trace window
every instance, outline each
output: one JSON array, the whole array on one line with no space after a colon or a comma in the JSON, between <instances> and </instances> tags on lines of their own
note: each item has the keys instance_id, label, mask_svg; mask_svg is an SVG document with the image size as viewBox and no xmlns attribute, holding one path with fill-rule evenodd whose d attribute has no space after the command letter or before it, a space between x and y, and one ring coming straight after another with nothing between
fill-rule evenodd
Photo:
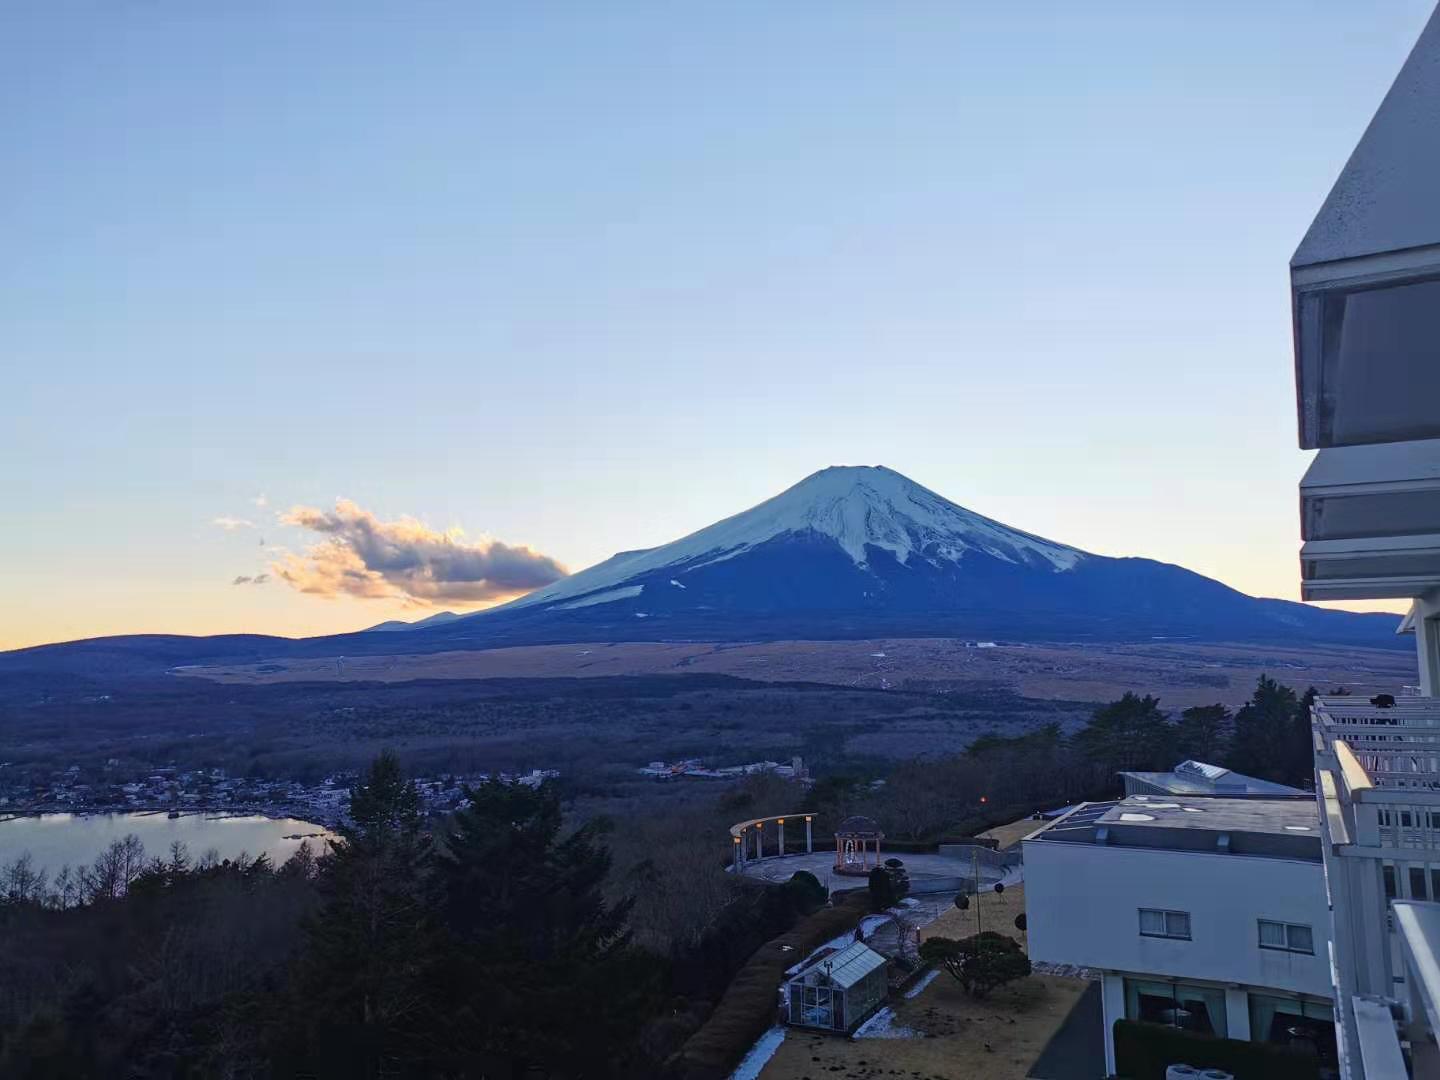
<instances>
[{"instance_id":1,"label":"window","mask_svg":"<svg viewBox=\"0 0 1440 1080\"><path fill-rule=\"evenodd\" d=\"M1336 1061L1336 1052L1333 1008L1329 1003L1308 999L1289 999L1251 993L1249 999L1251 1039L1291 1046L1318 1054L1322 1064L1333 1067Z\"/></svg>"},{"instance_id":2,"label":"window","mask_svg":"<svg viewBox=\"0 0 1440 1080\"><path fill-rule=\"evenodd\" d=\"M1259 933L1259 946L1263 949L1269 949L1308 954L1314 954L1313 932L1309 925L1287 923L1262 919L1258 921Z\"/></svg>"},{"instance_id":3,"label":"window","mask_svg":"<svg viewBox=\"0 0 1440 1080\"><path fill-rule=\"evenodd\" d=\"M1425 867L1421 866L1410 866L1409 875L1410 890L1409 895L1410 899L1427 900Z\"/></svg>"},{"instance_id":4,"label":"window","mask_svg":"<svg viewBox=\"0 0 1440 1080\"><path fill-rule=\"evenodd\" d=\"M1126 1018L1180 1028L1222 1038L1227 1037L1226 997L1224 988L1183 983L1157 982L1125 978Z\"/></svg>"},{"instance_id":5,"label":"window","mask_svg":"<svg viewBox=\"0 0 1440 1080\"><path fill-rule=\"evenodd\" d=\"M1144 936L1161 937L1187 940L1191 939L1190 913L1155 909L1139 909L1140 934Z\"/></svg>"},{"instance_id":6,"label":"window","mask_svg":"<svg viewBox=\"0 0 1440 1080\"><path fill-rule=\"evenodd\" d=\"M1394 899L1397 895L1397 886L1395 865L1388 863L1382 864L1382 871L1385 894L1387 899Z\"/></svg>"}]
</instances>

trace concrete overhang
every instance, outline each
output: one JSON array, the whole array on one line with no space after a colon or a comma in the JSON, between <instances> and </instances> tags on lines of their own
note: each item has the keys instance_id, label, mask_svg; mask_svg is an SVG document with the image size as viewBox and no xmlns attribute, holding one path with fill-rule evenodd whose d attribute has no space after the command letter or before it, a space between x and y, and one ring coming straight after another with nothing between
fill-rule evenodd
<instances>
[{"instance_id":1,"label":"concrete overhang","mask_svg":"<svg viewBox=\"0 0 1440 1080\"><path fill-rule=\"evenodd\" d=\"M1295 253L1291 268L1300 446L1307 448L1344 446L1440 437L1440 410L1433 407L1440 389L1440 198L1440 28L1439 9L1430 20Z\"/></svg>"},{"instance_id":2,"label":"concrete overhang","mask_svg":"<svg viewBox=\"0 0 1440 1080\"><path fill-rule=\"evenodd\" d=\"M1414 597L1440 585L1440 532L1410 536L1308 541L1302 545L1300 554L1303 600L1389 599Z\"/></svg>"}]
</instances>

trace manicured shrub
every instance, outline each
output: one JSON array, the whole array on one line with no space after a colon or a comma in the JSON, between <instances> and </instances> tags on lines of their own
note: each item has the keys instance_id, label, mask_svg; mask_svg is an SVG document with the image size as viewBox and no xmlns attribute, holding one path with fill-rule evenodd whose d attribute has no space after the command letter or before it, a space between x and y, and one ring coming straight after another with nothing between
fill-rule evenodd
<instances>
[{"instance_id":1,"label":"manicured shrub","mask_svg":"<svg viewBox=\"0 0 1440 1080\"><path fill-rule=\"evenodd\" d=\"M829 893L812 872L802 870L794 873L784 886L791 895L797 908L801 913L808 914L825 904Z\"/></svg>"},{"instance_id":2,"label":"manicured shrub","mask_svg":"<svg viewBox=\"0 0 1440 1080\"><path fill-rule=\"evenodd\" d=\"M832 895L832 905L819 910L797 923L791 930L762 945L737 974L705 1024L666 1065L666 1076L689 1080L724 1080L761 1034L775 1023L779 988L785 978L785 971L827 942L852 930L869 910L869 891L857 888Z\"/></svg>"},{"instance_id":3,"label":"manicured shrub","mask_svg":"<svg viewBox=\"0 0 1440 1080\"><path fill-rule=\"evenodd\" d=\"M1121 1019L1115 1022L1114 1033L1117 1073L1128 1080L1163 1080L1169 1065L1184 1063L1195 1067L1220 1069L1240 1078L1262 1078L1266 1080L1318 1080L1320 1063L1318 1055L1275 1044L1224 1039L1161 1025Z\"/></svg>"},{"instance_id":4,"label":"manicured shrub","mask_svg":"<svg viewBox=\"0 0 1440 1080\"><path fill-rule=\"evenodd\" d=\"M936 936L926 939L920 946L921 959L942 968L958 981L971 996L982 999L997 987L1031 974L1031 963L1015 939L992 931L987 931L959 940Z\"/></svg>"}]
</instances>

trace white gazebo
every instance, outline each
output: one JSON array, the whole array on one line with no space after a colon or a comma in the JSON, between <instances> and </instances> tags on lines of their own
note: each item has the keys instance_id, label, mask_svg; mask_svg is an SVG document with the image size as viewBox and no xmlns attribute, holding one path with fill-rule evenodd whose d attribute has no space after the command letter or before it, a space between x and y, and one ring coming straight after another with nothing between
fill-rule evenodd
<instances>
[{"instance_id":1,"label":"white gazebo","mask_svg":"<svg viewBox=\"0 0 1440 1080\"><path fill-rule=\"evenodd\" d=\"M855 876L867 876L872 870L880 865L880 844L885 836L873 819L856 815L844 819L835 832L836 846L834 873Z\"/></svg>"}]
</instances>

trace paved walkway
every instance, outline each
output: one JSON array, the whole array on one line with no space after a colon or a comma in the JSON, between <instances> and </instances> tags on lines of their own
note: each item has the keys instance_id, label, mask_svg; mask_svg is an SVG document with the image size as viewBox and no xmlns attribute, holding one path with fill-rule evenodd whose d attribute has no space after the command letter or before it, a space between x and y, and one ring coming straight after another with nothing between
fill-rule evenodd
<instances>
[{"instance_id":1,"label":"paved walkway","mask_svg":"<svg viewBox=\"0 0 1440 1080\"><path fill-rule=\"evenodd\" d=\"M833 874L834 852L829 850L810 854L770 856L758 861L750 860L743 871L746 876L773 882L786 882L796 871L805 870L814 874L821 883L831 890L866 886L866 877ZM970 879L974 869L971 860L938 854L898 854L893 856L902 860L910 877L912 894L930 891L958 891L958 878ZM1004 879L1003 871L981 864L980 881L983 886ZM882 859L892 857L882 852Z\"/></svg>"},{"instance_id":2,"label":"paved walkway","mask_svg":"<svg viewBox=\"0 0 1440 1080\"><path fill-rule=\"evenodd\" d=\"M1104 1026L1099 981L1092 981L1043 1051L1029 1073L1030 1080L1103 1080L1106 1074L1104 1052Z\"/></svg>"}]
</instances>

